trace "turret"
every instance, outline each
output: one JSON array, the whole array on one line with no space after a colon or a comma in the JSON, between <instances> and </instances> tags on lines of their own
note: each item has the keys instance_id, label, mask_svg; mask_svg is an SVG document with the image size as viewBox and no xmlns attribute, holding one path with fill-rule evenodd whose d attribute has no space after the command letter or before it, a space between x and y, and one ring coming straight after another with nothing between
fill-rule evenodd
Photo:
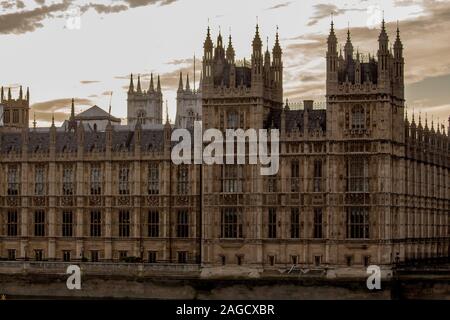
<instances>
[{"instance_id":1,"label":"turret","mask_svg":"<svg viewBox=\"0 0 450 320\"><path fill-rule=\"evenodd\" d=\"M141 94L142 92L141 88L140 75L138 75L138 77L137 90L136 90L138 94Z\"/></svg>"},{"instance_id":2,"label":"turret","mask_svg":"<svg viewBox=\"0 0 450 320\"><path fill-rule=\"evenodd\" d=\"M282 104L283 94L283 71L282 54L282 50L279 41L279 37L278 26L277 29L275 39L275 43L272 52L272 62L273 76L274 86L277 90L277 98Z\"/></svg>"},{"instance_id":3,"label":"turret","mask_svg":"<svg viewBox=\"0 0 450 320\"><path fill-rule=\"evenodd\" d=\"M234 64L235 58L235 52L232 43L232 38L230 34L229 39L228 46L226 52L226 59L229 64Z\"/></svg>"},{"instance_id":4,"label":"turret","mask_svg":"<svg viewBox=\"0 0 450 320\"><path fill-rule=\"evenodd\" d=\"M179 92L183 92L184 89L183 86L182 72L180 72L179 82L178 91Z\"/></svg>"},{"instance_id":5,"label":"turret","mask_svg":"<svg viewBox=\"0 0 450 320\"><path fill-rule=\"evenodd\" d=\"M398 23L397 25L397 32L396 39L394 45L394 78L396 93L399 98L404 99L404 66L403 47L402 43L400 39L400 33Z\"/></svg>"},{"instance_id":6,"label":"turret","mask_svg":"<svg viewBox=\"0 0 450 320\"><path fill-rule=\"evenodd\" d=\"M337 43L337 39L334 30L334 24L332 20L331 25L330 33L327 40L328 48L326 56L327 62L327 92L333 87L337 86L338 78L338 60Z\"/></svg>"},{"instance_id":7,"label":"turret","mask_svg":"<svg viewBox=\"0 0 450 320\"><path fill-rule=\"evenodd\" d=\"M353 46L351 42L350 31L348 28L347 35L347 39L346 43L344 47L344 51L345 59L347 62L347 63L353 60Z\"/></svg>"},{"instance_id":8,"label":"turret","mask_svg":"<svg viewBox=\"0 0 450 320\"><path fill-rule=\"evenodd\" d=\"M153 75L153 73L151 73L151 77L148 91L149 93L153 93L154 91Z\"/></svg>"},{"instance_id":9,"label":"turret","mask_svg":"<svg viewBox=\"0 0 450 320\"><path fill-rule=\"evenodd\" d=\"M385 22L383 18L382 24L382 28L378 40L379 44L378 55L378 86L387 90L390 88L389 81L389 77L390 55L388 46L389 40L386 31L385 26Z\"/></svg>"},{"instance_id":10,"label":"turret","mask_svg":"<svg viewBox=\"0 0 450 320\"><path fill-rule=\"evenodd\" d=\"M161 88L160 77L158 74L157 83L157 91L160 95L162 93Z\"/></svg>"},{"instance_id":11,"label":"turret","mask_svg":"<svg viewBox=\"0 0 450 320\"><path fill-rule=\"evenodd\" d=\"M206 39L204 43L204 47L203 66L203 78L204 84L209 85L213 84L212 72L213 60L212 62L213 56L212 57L213 51L213 44L210 35L210 29L208 25L207 31L207 35Z\"/></svg>"},{"instance_id":12,"label":"turret","mask_svg":"<svg viewBox=\"0 0 450 320\"><path fill-rule=\"evenodd\" d=\"M192 89L190 89L189 74L187 74L186 85L186 89L184 89L188 92Z\"/></svg>"},{"instance_id":13,"label":"turret","mask_svg":"<svg viewBox=\"0 0 450 320\"><path fill-rule=\"evenodd\" d=\"M251 61L252 63L252 86L257 83L260 83L262 79L263 64L262 49L262 42L259 33L259 26L257 23L256 28L256 30L254 38L252 44L253 49Z\"/></svg>"},{"instance_id":14,"label":"turret","mask_svg":"<svg viewBox=\"0 0 450 320\"><path fill-rule=\"evenodd\" d=\"M133 78L133 74L131 74L130 79L130 83L128 93L130 94L134 93L134 87Z\"/></svg>"},{"instance_id":15,"label":"turret","mask_svg":"<svg viewBox=\"0 0 450 320\"><path fill-rule=\"evenodd\" d=\"M23 93L22 86L20 86L19 91L19 100L22 100L23 98Z\"/></svg>"}]
</instances>

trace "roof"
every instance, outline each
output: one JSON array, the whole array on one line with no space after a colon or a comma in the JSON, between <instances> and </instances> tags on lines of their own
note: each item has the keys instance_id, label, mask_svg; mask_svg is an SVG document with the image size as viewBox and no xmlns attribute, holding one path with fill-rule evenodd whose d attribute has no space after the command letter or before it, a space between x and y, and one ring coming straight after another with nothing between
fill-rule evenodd
<instances>
[{"instance_id":1,"label":"roof","mask_svg":"<svg viewBox=\"0 0 450 320\"><path fill-rule=\"evenodd\" d=\"M75 116L76 121L77 120L84 120L82 121L91 120L109 120L113 122L119 122L120 124L120 119L114 117L96 105L94 105L94 106Z\"/></svg>"}]
</instances>

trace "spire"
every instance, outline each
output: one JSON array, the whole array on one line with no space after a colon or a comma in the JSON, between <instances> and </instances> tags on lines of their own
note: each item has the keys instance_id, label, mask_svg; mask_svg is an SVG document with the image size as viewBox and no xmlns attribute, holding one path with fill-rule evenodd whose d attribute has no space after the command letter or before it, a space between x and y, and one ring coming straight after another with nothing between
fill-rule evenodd
<instances>
[{"instance_id":1,"label":"spire","mask_svg":"<svg viewBox=\"0 0 450 320\"><path fill-rule=\"evenodd\" d=\"M12 99L11 94L11 89L9 86L8 91L8 100L11 100Z\"/></svg>"},{"instance_id":2,"label":"spire","mask_svg":"<svg viewBox=\"0 0 450 320\"><path fill-rule=\"evenodd\" d=\"M211 41L210 28L208 23L207 31L207 35L204 43L204 47L205 51L207 51L212 50L213 46L212 39Z\"/></svg>"},{"instance_id":3,"label":"spire","mask_svg":"<svg viewBox=\"0 0 450 320\"><path fill-rule=\"evenodd\" d=\"M281 47L279 41L279 29L277 24L276 29L276 31L275 42L272 53L273 53L274 58L276 57L280 58L282 53Z\"/></svg>"},{"instance_id":4,"label":"spire","mask_svg":"<svg viewBox=\"0 0 450 320\"><path fill-rule=\"evenodd\" d=\"M33 127L35 130L37 122L36 121L36 114L37 113L33 112Z\"/></svg>"},{"instance_id":5,"label":"spire","mask_svg":"<svg viewBox=\"0 0 450 320\"><path fill-rule=\"evenodd\" d=\"M153 77L153 73L151 73L151 77L149 87L149 92L154 92L154 86Z\"/></svg>"},{"instance_id":6,"label":"spire","mask_svg":"<svg viewBox=\"0 0 450 320\"><path fill-rule=\"evenodd\" d=\"M137 93L142 93L140 79L140 75L138 75L137 91Z\"/></svg>"},{"instance_id":7,"label":"spire","mask_svg":"<svg viewBox=\"0 0 450 320\"><path fill-rule=\"evenodd\" d=\"M20 86L19 93L19 100L22 100L23 96L23 93L22 86Z\"/></svg>"},{"instance_id":8,"label":"spire","mask_svg":"<svg viewBox=\"0 0 450 320\"><path fill-rule=\"evenodd\" d=\"M226 52L226 57L227 61L231 64L234 63L235 53L232 43L232 40L231 33L230 31L228 46Z\"/></svg>"},{"instance_id":9,"label":"spire","mask_svg":"<svg viewBox=\"0 0 450 320\"><path fill-rule=\"evenodd\" d=\"M73 120L75 116L75 111L74 98L72 98L71 103L71 120Z\"/></svg>"},{"instance_id":10,"label":"spire","mask_svg":"<svg viewBox=\"0 0 450 320\"><path fill-rule=\"evenodd\" d=\"M186 87L186 91L190 91L190 85L189 78L189 74L187 74Z\"/></svg>"},{"instance_id":11,"label":"spire","mask_svg":"<svg viewBox=\"0 0 450 320\"><path fill-rule=\"evenodd\" d=\"M1 90L1 102L5 101L4 100L4 88L2 85Z\"/></svg>"},{"instance_id":12,"label":"spire","mask_svg":"<svg viewBox=\"0 0 450 320\"><path fill-rule=\"evenodd\" d=\"M183 91L183 85L182 72L180 72L179 83L178 91L181 92Z\"/></svg>"},{"instance_id":13,"label":"spire","mask_svg":"<svg viewBox=\"0 0 450 320\"><path fill-rule=\"evenodd\" d=\"M52 112L52 122L51 127L54 128L55 127L54 116L54 112Z\"/></svg>"},{"instance_id":14,"label":"spire","mask_svg":"<svg viewBox=\"0 0 450 320\"><path fill-rule=\"evenodd\" d=\"M348 60L352 60L353 58L353 46L351 42L350 30L348 26L347 36L347 40L345 45L344 48L345 59Z\"/></svg>"},{"instance_id":15,"label":"spire","mask_svg":"<svg viewBox=\"0 0 450 320\"><path fill-rule=\"evenodd\" d=\"M29 86L28 88L27 86L26 99L28 103L30 100Z\"/></svg>"},{"instance_id":16,"label":"spire","mask_svg":"<svg viewBox=\"0 0 450 320\"><path fill-rule=\"evenodd\" d=\"M257 23L256 28L256 30L253 42L253 51L259 51L260 53L262 46L262 42L259 33L259 26Z\"/></svg>"},{"instance_id":17,"label":"spire","mask_svg":"<svg viewBox=\"0 0 450 320\"><path fill-rule=\"evenodd\" d=\"M219 34L217 40L217 47L218 47L222 48L223 46L223 41L220 28L219 26Z\"/></svg>"},{"instance_id":18,"label":"spire","mask_svg":"<svg viewBox=\"0 0 450 320\"><path fill-rule=\"evenodd\" d=\"M168 107L168 102L166 99L166 124L170 124L169 120Z\"/></svg>"},{"instance_id":19,"label":"spire","mask_svg":"<svg viewBox=\"0 0 450 320\"><path fill-rule=\"evenodd\" d=\"M158 74L157 83L157 92L160 93L161 93L161 88L160 77Z\"/></svg>"},{"instance_id":20,"label":"spire","mask_svg":"<svg viewBox=\"0 0 450 320\"><path fill-rule=\"evenodd\" d=\"M131 74L130 79L130 83L128 93L134 93L134 87L133 78L133 74Z\"/></svg>"},{"instance_id":21,"label":"spire","mask_svg":"<svg viewBox=\"0 0 450 320\"><path fill-rule=\"evenodd\" d=\"M385 25L385 21L383 16L381 31L379 37L379 49L384 52L387 52L388 50L388 36L386 32Z\"/></svg>"}]
</instances>

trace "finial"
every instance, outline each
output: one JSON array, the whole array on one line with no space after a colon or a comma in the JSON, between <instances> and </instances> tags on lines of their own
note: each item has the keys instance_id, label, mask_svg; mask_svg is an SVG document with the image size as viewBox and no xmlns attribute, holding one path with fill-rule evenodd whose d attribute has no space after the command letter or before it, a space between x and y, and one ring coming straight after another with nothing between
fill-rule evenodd
<instances>
[{"instance_id":1,"label":"finial","mask_svg":"<svg viewBox=\"0 0 450 320\"><path fill-rule=\"evenodd\" d=\"M36 112L33 112L33 127L35 130L37 122L36 121Z\"/></svg>"},{"instance_id":2,"label":"finial","mask_svg":"<svg viewBox=\"0 0 450 320\"><path fill-rule=\"evenodd\" d=\"M169 122L168 106L168 102L166 99L166 124L170 123Z\"/></svg>"},{"instance_id":3,"label":"finial","mask_svg":"<svg viewBox=\"0 0 450 320\"><path fill-rule=\"evenodd\" d=\"M52 112L52 127L56 126L55 125L54 120L54 112Z\"/></svg>"}]
</instances>

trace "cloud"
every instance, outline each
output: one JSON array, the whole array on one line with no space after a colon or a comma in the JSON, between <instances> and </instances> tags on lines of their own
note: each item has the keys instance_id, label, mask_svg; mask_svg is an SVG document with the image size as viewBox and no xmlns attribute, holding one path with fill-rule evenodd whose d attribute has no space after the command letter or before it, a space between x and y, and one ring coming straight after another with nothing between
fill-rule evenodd
<instances>
[{"instance_id":1,"label":"cloud","mask_svg":"<svg viewBox=\"0 0 450 320\"><path fill-rule=\"evenodd\" d=\"M423 0L423 11L420 16L400 21L400 33L404 48L405 66L405 91L407 104L413 104L420 108L427 106L431 109L438 106L447 105L450 98L448 87L450 80L450 44L447 39L450 26L450 1L443 2ZM284 62L290 67L285 69L285 92L287 96L301 98L317 95L323 100L325 93L325 53L327 49L327 34L308 33L289 39L288 44L285 48ZM350 28L353 46L364 54L366 60L368 54L376 54L378 47L378 37L380 30L364 27ZM339 42L338 47L345 44L347 26L340 29L335 24L335 29ZM396 22L388 22L386 27L391 45L395 39ZM314 73L314 79L308 78ZM308 80L314 80L313 84ZM406 5L406 1L401 4Z\"/></svg>"},{"instance_id":2,"label":"cloud","mask_svg":"<svg viewBox=\"0 0 450 320\"><path fill-rule=\"evenodd\" d=\"M83 84L89 84L100 83L100 81L94 80L81 80L80 83Z\"/></svg>"},{"instance_id":3,"label":"cloud","mask_svg":"<svg viewBox=\"0 0 450 320\"><path fill-rule=\"evenodd\" d=\"M292 3L290 2L284 2L286 3L281 3L268 8L265 10L273 10L289 6Z\"/></svg>"},{"instance_id":4,"label":"cloud","mask_svg":"<svg viewBox=\"0 0 450 320\"><path fill-rule=\"evenodd\" d=\"M18 34L35 31L37 29L43 27L42 21L47 18L51 16L51 14L63 11L67 9L70 5L70 1L65 0L61 3L53 4L48 6L44 5L40 7L31 10L27 10L0 15L0 33L7 34Z\"/></svg>"},{"instance_id":5,"label":"cloud","mask_svg":"<svg viewBox=\"0 0 450 320\"><path fill-rule=\"evenodd\" d=\"M51 113L55 111L66 110L70 111L71 102L72 98L64 98L62 99L58 99L40 102L32 104L31 107L32 111L47 113ZM75 105L91 105L93 104L91 100L83 98L75 98Z\"/></svg>"},{"instance_id":6,"label":"cloud","mask_svg":"<svg viewBox=\"0 0 450 320\"><path fill-rule=\"evenodd\" d=\"M38 7L32 8L26 8L24 1L16 0L18 1L1 1L0 6L4 9L25 9L0 15L0 33L5 34L22 34L28 32L32 32L39 28L43 27L43 21L48 18L64 18L67 10L76 5L70 0L62 0L59 2L48 5L42 0L34 0ZM178 0L118 0L114 5L108 5L98 2L90 2L85 5L78 6L81 14L83 14L91 9L95 10L99 14L107 14L116 13L138 7L152 5L158 5L163 6L171 4Z\"/></svg>"},{"instance_id":7,"label":"cloud","mask_svg":"<svg viewBox=\"0 0 450 320\"><path fill-rule=\"evenodd\" d=\"M350 11L366 11L366 9L359 8L343 9L338 8L336 5L330 4L317 4L315 5L314 6L315 12L314 14L310 19L307 25L312 26L318 23L318 21L325 18L330 17L332 13L336 16L339 15L343 14Z\"/></svg>"}]
</instances>

